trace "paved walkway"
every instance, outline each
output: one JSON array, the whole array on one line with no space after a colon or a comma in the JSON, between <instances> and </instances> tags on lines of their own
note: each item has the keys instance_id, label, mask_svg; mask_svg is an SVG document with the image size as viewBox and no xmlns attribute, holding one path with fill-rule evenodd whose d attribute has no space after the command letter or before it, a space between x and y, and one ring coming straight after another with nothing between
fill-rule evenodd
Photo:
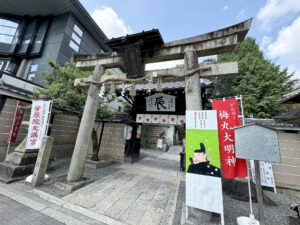
<instances>
[{"instance_id":1,"label":"paved walkway","mask_svg":"<svg viewBox=\"0 0 300 225\"><path fill-rule=\"evenodd\" d=\"M1 220L0 224L3 225L24 225L28 224L33 225L61 225L64 223L59 222L56 220L50 217L43 214L38 211L24 205L10 198L0 194L0 216Z\"/></svg>"},{"instance_id":2,"label":"paved walkway","mask_svg":"<svg viewBox=\"0 0 300 225\"><path fill-rule=\"evenodd\" d=\"M85 168L84 176L91 178L94 182L72 193L60 191L52 184L54 178L66 174L70 161L66 158L57 160L54 170L48 171L50 179L46 184L37 188L33 188L23 181L16 182L12 184L0 184L0 207L1 217L0 224L39 224L40 220L44 224L97 225L149 224L154 225L166 224L183 225L213 225L220 224L219 215L215 215L212 221L203 223L198 219L192 217L187 220L185 218L185 174L179 170L179 155L146 149L141 151L141 159L135 164L114 164L104 168L95 169ZM278 207L264 205L265 209L267 224L278 225L293 225L298 223L287 221L287 215L296 221L296 213L289 209L290 204L299 202L298 198L283 195L276 195L271 192L266 192L271 199L277 203ZM224 194L224 211L226 224L236 224L236 216L244 216L249 214L249 203L236 200ZM254 211L257 215L257 206L254 202Z\"/></svg>"}]
</instances>

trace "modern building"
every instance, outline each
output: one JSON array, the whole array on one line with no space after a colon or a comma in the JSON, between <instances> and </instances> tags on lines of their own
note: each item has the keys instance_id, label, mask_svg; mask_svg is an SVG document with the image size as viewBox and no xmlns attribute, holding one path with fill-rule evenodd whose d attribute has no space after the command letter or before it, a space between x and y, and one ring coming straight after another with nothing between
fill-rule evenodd
<instances>
[{"instance_id":1,"label":"modern building","mask_svg":"<svg viewBox=\"0 0 300 225\"><path fill-rule=\"evenodd\" d=\"M94 54L108 51L110 49L103 43L107 38L103 32L78 0L2 0L0 4L0 96L6 96L24 100L30 100L30 95L34 87L43 87L45 83L43 72L52 70L47 62L48 58L56 60L62 65L71 59L73 53L86 54Z\"/></svg>"},{"instance_id":2,"label":"modern building","mask_svg":"<svg viewBox=\"0 0 300 225\"><path fill-rule=\"evenodd\" d=\"M53 70L48 64L48 58L56 60L62 65L67 61L69 61L74 53L85 54L92 54L106 52L110 50L104 42L107 38L103 32L78 0L1 0L0 3L0 161L4 160L6 155L13 150L27 136L27 126L21 125L15 142L11 144L9 149L7 142L15 116L17 102L20 100L24 103L29 103L31 94L34 87L41 87L45 86L44 72ZM59 154L69 154L73 151L76 136L73 127L77 128L78 118L69 117L62 115L57 115L53 120L55 132L54 154L57 148ZM24 114L23 121L29 121L30 110L27 109Z\"/></svg>"}]
</instances>

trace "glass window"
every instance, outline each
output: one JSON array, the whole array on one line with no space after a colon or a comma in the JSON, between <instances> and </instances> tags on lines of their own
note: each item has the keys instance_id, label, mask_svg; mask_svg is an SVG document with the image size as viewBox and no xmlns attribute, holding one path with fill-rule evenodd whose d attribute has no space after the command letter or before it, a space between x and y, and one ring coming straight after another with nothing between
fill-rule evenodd
<instances>
[{"instance_id":1,"label":"glass window","mask_svg":"<svg viewBox=\"0 0 300 225\"><path fill-rule=\"evenodd\" d=\"M4 43L11 44L13 39L13 36L9 36L1 34L0 35L0 42Z\"/></svg>"},{"instance_id":2,"label":"glass window","mask_svg":"<svg viewBox=\"0 0 300 225\"><path fill-rule=\"evenodd\" d=\"M74 30L81 38L83 33L83 32L75 23L74 25Z\"/></svg>"},{"instance_id":3,"label":"glass window","mask_svg":"<svg viewBox=\"0 0 300 225\"><path fill-rule=\"evenodd\" d=\"M5 34L14 36L15 32L16 32L16 28L8 27L4 26L0 26L0 32L1 34Z\"/></svg>"},{"instance_id":4,"label":"glass window","mask_svg":"<svg viewBox=\"0 0 300 225\"><path fill-rule=\"evenodd\" d=\"M70 40L69 45L74 51L78 52L79 51L79 47L74 41Z\"/></svg>"},{"instance_id":5,"label":"glass window","mask_svg":"<svg viewBox=\"0 0 300 225\"><path fill-rule=\"evenodd\" d=\"M30 72L34 72L37 71L38 65L39 64L33 64L35 65L31 65L30 70Z\"/></svg>"},{"instance_id":6,"label":"glass window","mask_svg":"<svg viewBox=\"0 0 300 225\"><path fill-rule=\"evenodd\" d=\"M37 74L28 74L27 79L28 80L33 81L36 75Z\"/></svg>"},{"instance_id":7,"label":"glass window","mask_svg":"<svg viewBox=\"0 0 300 225\"><path fill-rule=\"evenodd\" d=\"M80 44L81 40L81 39L74 31L72 34L72 39L79 44Z\"/></svg>"},{"instance_id":8,"label":"glass window","mask_svg":"<svg viewBox=\"0 0 300 225\"><path fill-rule=\"evenodd\" d=\"M18 23L13 22L9 20L1 19L0 20L0 25L5 26L17 28L18 27Z\"/></svg>"},{"instance_id":9,"label":"glass window","mask_svg":"<svg viewBox=\"0 0 300 225\"><path fill-rule=\"evenodd\" d=\"M0 42L4 43L11 44L16 33L16 32L18 26L18 24L8 20L0 19Z\"/></svg>"}]
</instances>

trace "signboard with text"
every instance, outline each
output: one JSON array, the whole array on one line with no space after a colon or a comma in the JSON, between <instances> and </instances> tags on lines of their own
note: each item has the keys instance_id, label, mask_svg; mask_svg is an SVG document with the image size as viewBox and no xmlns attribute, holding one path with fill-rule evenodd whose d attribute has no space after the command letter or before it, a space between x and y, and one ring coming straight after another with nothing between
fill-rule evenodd
<instances>
[{"instance_id":1,"label":"signboard with text","mask_svg":"<svg viewBox=\"0 0 300 225\"><path fill-rule=\"evenodd\" d=\"M192 207L221 214L223 215L223 197L222 193L221 170L218 135L217 115L215 110L206 110L192 111L188 110L186 113L186 185L186 205Z\"/></svg>"},{"instance_id":2,"label":"signboard with text","mask_svg":"<svg viewBox=\"0 0 300 225\"><path fill-rule=\"evenodd\" d=\"M259 161L260 169L261 184L262 186L271 187L275 188L275 182L274 175L271 162ZM253 182L256 183L256 179L254 161L252 160L250 160L251 170L252 174Z\"/></svg>"},{"instance_id":3,"label":"signboard with text","mask_svg":"<svg viewBox=\"0 0 300 225\"><path fill-rule=\"evenodd\" d=\"M280 162L280 155L278 137L277 131L272 129L267 128L259 125L252 124L245 126L235 128L236 155L237 158L258 160L263 161Z\"/></svg>"},{"instance_id":4,"label":"signboard with text","mask_svg":"<svg viewBox=\"0 0 300 225\"><path fill-rule=\"evenodd\" d=\"M26 146L26 149L39 149L42 141L43 136L46 135L46 131L47 123L49 116L50 109L52 101L33 101L32 104L31 112L28 131Z\"/></svg>"},{"instance_id":5,"label":"signboard with text","mask_svg":"<svg viewBox=\"0 0 300 225\"><path fill-rule=\"evenodd\" d=\"M231 99L217 100L212 101L212 106L214 110L217 110L219 137L220 153L223 176L223 178L247 177L247 165L245 159L236 159L235 146L234 131L234 127L241 126L241 122L239 116L239 112L238 101L234 98Z\"/></svg>"},{"instance_id":6,"label":"signboard with text","mask_svg":"<svg viewBox=\"0 0 300 225\"><path fill-rule=\"evenodd\" d=\"M15 119L13 124L12 125L11 131L9 135L8 136L8 142L12 143L16 141L19 130L20 127L22 122L25 111L25 109L23 109L17 108L20 106L24 106L26 105L18 101L18 106L17 106L15 114Z\"/></svg>"},{"instance_id":7,"label":"signboard with text","mask_svg":"<svg viewBox=\"0 0 300 225\"><path fill-rule=\"evenodd\" d=\"M151 111L156 111L167 112L165 111L175 112L175 103L176 97L162 93L156 93L156 94L146 97L146 111L150 112Z\"/></svg>"}]
</instances>

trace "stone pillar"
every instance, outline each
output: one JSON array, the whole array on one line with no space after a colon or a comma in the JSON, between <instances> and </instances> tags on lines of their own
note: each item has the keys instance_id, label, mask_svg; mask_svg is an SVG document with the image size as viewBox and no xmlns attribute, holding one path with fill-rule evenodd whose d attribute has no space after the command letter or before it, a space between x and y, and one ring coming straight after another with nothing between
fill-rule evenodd
<instances>
[{"instance_id":1,"label":"stone pillar","mask_svg":"<svg viewBox=\"0 0 300 225\"><path fill-rule=\"evenodd\" d=\"M199 72L197 72L192 75L185 78L185 94L186 106L186 110L201 110L202 108L201 87L200 80L200 76ZM185 73L199 68L198 59L198 57L196 51L188 50L190 51L185 52L184 59Z\"/></svg>"},{"instance_id":2,"label":"stone pillar","mask_svg":"<svg viewBox=\"0 0 300 225\"><path fill-rule=\"evenodd\" d=\"M201 110L203 109L202 105L201 88L200 78L200 74L201 73L197 72L192 75L185 78L185 94L186 106L186 110ZM186 51L184 57L184 61L185 73L199 68L198 60L198 56L195 50L190 50ZM208 221L212 218L212 213L210 212L194 208L193 207L190 211L194 217L195 217L199 220Z\"/></svg>"},{"instance_id":3,"label":"stone pillar","mask_svg":"<svg viewBox=\"0 0 300 225\"><path fill-rule=\"evenodd\" d=\"M71 162L67 177L67 181L69 182L73 181L77 181L81 179L83 175L84 167L87 155L88 149L88 144L90 140L93 127L96 116L97 109L99 105L99 98L100 86L93 84L91 84L88 91L88 95L85 106L80 125ZM93 76L93 81L99 82L101 77L105 71L104 67L101 65L96 65Z\"/></svg>"},{"instance_id":4,"label":"stone pillar","mask_svg":"<svg viewBox=\"0 0 300 225\"><path fill-rule=\"evenodd\" d=\"M44 135L41 145L36 162L32 178L32 186L35 187L40 185L43 183L46 172L48 165L49 159L51 152L54 138L53 137L45 136Z\"/></svg>"}]
</instances>

